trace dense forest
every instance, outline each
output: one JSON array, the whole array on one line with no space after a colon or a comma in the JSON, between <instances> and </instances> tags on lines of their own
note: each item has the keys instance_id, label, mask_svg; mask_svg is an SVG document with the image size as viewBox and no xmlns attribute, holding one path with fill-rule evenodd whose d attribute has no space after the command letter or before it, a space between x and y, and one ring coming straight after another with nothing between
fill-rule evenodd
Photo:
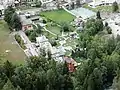
<instances>
[{"instance_id":1,"label":"dense forest","mask_svg":"<svg viewBox=\"0 0 120 90\"><path fill-rule=\"evenodd\" d=\"M79 59L81 60L81 64L76 68L75 72L71 73L68 70L66 63L60 63L56 62L50 58L49 59L45 58L42 56L36 57L32 57L27 59L25 65L13 65L11 62L7 61L4 63L2 63L4 59L2 57L0 60L1 60L0 67L0 90L103 90L110 87L114 90L120 90L120 36L115 37L111 35L111 30L108 24L103 25L103 23L98 12L97 17L98 15L97 19L90 19L86 22L84 26L84 30L81 32L79 32L79 42L75 50L73 51L72 52L71 57L75 59Z\"/></svg>"}]
</instances>

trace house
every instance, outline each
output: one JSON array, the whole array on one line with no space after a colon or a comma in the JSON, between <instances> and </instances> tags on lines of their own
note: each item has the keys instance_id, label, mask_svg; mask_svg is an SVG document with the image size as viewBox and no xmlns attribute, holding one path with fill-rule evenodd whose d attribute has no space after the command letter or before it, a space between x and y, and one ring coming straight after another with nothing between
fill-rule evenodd
<instances>
[{"instance_id":1,"label":"house","mask_svg":"<svg viewBox=\"0 0 120 90\"><path fill-rule=\"evenodd\" d=\"M41 37L36 37L36 41L39 49L39 54L40 52L41 54L40 50L43 50L44 49L46 54L47 54L49 50L52 54L52 46L48 40L44 35L39 36Z\"/></svg>"},{"instance_id":2,"label":"house","mask_svg":"<svg viewBox=\"0 0 120 90\"><path fill-rule=\"evenodd\" d=\"M88 4L89 6L95 8L96 6L107 5L112 5L114 3L112 2L116 2L115 1L119 3L120 1L120 0L93 0L92 2Z\"/></svg>"},{"instance_id":3,"label":"house","mask_svg":"<svg viewBox=\"0 0 120 90\"><path fill-rule=\"evenodd\" d=\"M20 17L22 25L22 29L23 31L28 30L32 30L33 29L33 25L31 20L26 18L26 16L24 15L20 15Z\"/></svg>"},{"instance_id":4,"label":"house","mask_svg":"<svg viewBox=\"0 0 120 90\"><path fill-rule=\"evenodd\" d=\"M67 65L69 72L74 72L77 65L77 62L73 59L69 57L65 56L64 59L64 60L67 64Z\"/></svg>"}]
</instances>

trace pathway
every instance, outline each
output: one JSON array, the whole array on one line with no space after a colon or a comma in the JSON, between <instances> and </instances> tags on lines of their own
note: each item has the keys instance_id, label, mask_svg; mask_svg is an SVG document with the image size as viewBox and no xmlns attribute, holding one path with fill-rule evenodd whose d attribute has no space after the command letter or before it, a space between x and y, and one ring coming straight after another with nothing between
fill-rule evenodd
<instances>
[{"instance_id":1,"label":"pathway","mask_svg":"<svg viewBox=\"0 0 120 90\"><path fill-rule=\"evenodd\" d=\"M49 32L50 33L55 36L57 36L57 35L47 29L45 28L47 27L43 27L45 31Z\"/></svg>"},{"instance_id":2,"label":"pathway","mask_svg":"<svg viewBox=\"0 0 120 90\"><path fill-rule=\"evenodd\" d=\"M23 31L19 31L18 33L21 37L25 43L26 48L29 50L29 54L31 55L26 54L28 55L27 56L33 55L31 56L38 56L38 52L36 51L37 49L32 43L29 39L25 34ZM26 51L26 50L25 49L25 51ZM27 51L27 53L28 53L28 52Z\"/></svg>"}]
</instances>

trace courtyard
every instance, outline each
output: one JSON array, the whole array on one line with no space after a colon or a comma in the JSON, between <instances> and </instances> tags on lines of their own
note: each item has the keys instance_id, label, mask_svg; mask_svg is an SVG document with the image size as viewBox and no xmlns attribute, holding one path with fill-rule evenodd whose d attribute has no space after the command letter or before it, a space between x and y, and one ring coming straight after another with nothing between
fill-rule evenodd
<instances>
[{"instance_id":1,"label":"courtyard","mask_svg":"<svg viewBox=\"0 0 120 90\"><path fill-rule=\"evenodd\" d=\"M10 32L7 25L4 21L0 21L0 28L1 26L0 31L0 55L2 55L4 59L5 60L9 60L10 61L14 64L24 64L24 59L25 61L26 56L22 50L21 48L20 50L20 48L16 43L13 36L9 34L11 33Z\"/></svg>"}]
</instances>

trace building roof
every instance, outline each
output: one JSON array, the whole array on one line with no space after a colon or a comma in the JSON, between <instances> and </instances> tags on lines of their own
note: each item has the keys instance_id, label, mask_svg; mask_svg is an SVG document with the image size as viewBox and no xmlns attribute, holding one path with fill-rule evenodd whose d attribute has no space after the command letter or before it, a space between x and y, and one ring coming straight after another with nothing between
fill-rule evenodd
<instances>
[{"instance_id":1,"label":"building roof","mask_svg":"<svg viewBox=\"0 0 120 90\"><path fill-rule=\"evenodd\" d=\"M16 4L17 4L20 2L18 1L13 2Z\"/></svg>"},{"instance_id":2,"label":"building roof","mask_svg":"<svg viewBox=\"0 0 120 90\"><path fill-rule=\"evenodd\" d=\"M0 5L0 10L3 10L4 8L4 6L2 5Z\"/></svg>"},{"instance_id":3,"label":"building roof","mask_svg":"<svg viewBox=\"0 0 120 90\"><path fill-rule=\"evenodd\" d=\"M40 37L36 37L36 41L39 43L42 43L48 41L48 40L44 35Z\"/></svg>"},{"instance_id":4,"label":"building roof","mask_svg":"<svg viewBox=\"0 0 120 90\"><path fill-rule=\"evenodd\" d=\"M22 25L28 25L32 24L32 21L31 20L26 18L25 15L20 15L20 20L21 18Z\"/></svg>"},{"instance_id":5,"label":"building roof","mask_svg":"<svg viewBox=\"0 0 120 90\"><path fill-rule=\"evenodd\" d=\"M77 62L73 59L68 57L64 57L64 59L67 63L72 64L74 64L74 66L77 66Z\"/></svg>"}]
</instances>

